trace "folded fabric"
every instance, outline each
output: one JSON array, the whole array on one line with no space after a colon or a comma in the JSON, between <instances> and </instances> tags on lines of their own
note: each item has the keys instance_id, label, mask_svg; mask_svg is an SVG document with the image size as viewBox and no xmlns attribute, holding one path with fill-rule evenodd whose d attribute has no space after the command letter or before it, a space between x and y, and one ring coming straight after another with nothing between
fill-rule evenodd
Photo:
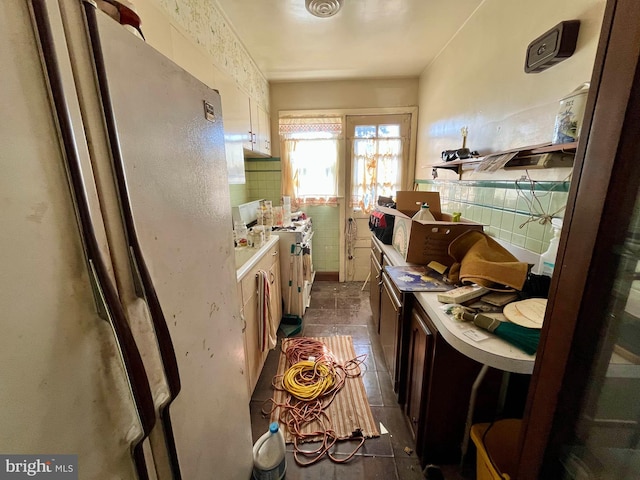
<instances>
[{"instance_id":1,"label":"folded fabric","mask_svg":"<svg viewBox=\"0 0 640 480\"><path fill-rule=\"evenodd\" d=\"M522 290L526 280L529 268L527 263L518 261L512 254L485 233L471 229L457 238L449 245L449 255L454 258L457 263L451 268L449 280L456 282L474 283L496 291L505 291Z\"/></svg>"}]
</instances>

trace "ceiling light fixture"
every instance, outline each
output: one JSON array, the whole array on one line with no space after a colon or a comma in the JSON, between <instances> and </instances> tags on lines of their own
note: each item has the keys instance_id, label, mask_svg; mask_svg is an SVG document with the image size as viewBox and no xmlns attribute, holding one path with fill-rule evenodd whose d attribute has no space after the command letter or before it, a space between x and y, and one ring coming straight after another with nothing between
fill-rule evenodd
<instances>
[{"instance_id":1,"label":"ceiling light fixture","mask_svg":"<svg viewBox=\"0 0 640 480\"><path fill-rule=\"evenodd\" d=\"M305 0L306 9L313 15L318 17L325 18L330 17L334 15L340 10L342 6L343 0Z\"/></svg>"}]
</instances>

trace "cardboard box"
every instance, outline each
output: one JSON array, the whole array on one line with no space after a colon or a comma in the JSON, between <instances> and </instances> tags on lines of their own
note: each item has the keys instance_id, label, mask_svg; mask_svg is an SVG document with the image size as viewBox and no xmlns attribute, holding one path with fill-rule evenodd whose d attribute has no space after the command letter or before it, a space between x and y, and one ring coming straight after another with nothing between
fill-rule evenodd
<instances>
[{"instance_id":1,"label":"cardboard box","mask_svg":"<svg viewBox=\"0 0 640 480\"><path fill-rule=\"evenodd\" d=\"M420 208L423 203L429 204L430 210L437 219L441 211L439 192L407 191L396 191L396 208L405 215L409 217L413 216Z\"/></svg>"},{"instance_id":2,"label":"cardboard box","mask_svg":"<svg viewBox=\"0 0 640 480\"><path fill-rule=\"evenodd\" d=\"M458 222L452 222L452 216L441 212L439 192L398 191L396 195L396 201L397 209L378 207L379 210L387 214L395 216L392 244L407 262L425 265L432 261L436 261L447 266L453 265L454 260L448 254L448 246L455 238L469 230L484 230L482 225L463 218ZM429 203L430 210L437 222L424 222L412 220L411 217L419 210L421 203Z\"/></svg>"}]
</instances>

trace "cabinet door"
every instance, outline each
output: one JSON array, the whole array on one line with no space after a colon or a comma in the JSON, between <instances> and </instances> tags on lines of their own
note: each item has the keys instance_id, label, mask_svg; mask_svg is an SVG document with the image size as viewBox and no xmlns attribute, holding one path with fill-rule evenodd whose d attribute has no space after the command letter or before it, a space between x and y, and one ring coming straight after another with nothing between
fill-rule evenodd
<instances>
[{"instance_id":1,"label":"cabinet door","mask_svg":"<svg viewBox=\"0 0 640 480\"><path fill-rule=\"evenodd\" d=\"M383 281L381 299L380 326L380 338L386 363L396 392L398 391L399 379L399 363L397 357L398 351L402 303L395 291L388 276L383 273L382 276Z\"/></svg>"},{"instance_id":2,"label":"cabinet door","mask_svg":"<svg viewBox=\"0 0 640 480\"><path fill-rule=\"evenodd\" d=\"M370 260L371 264L370 279L370 293L369 297L374 326L376 324L377 332L380 333L380 312L381 290L382 283L381 282L381 267L372 251Z\"/></svg>"},{"instance_id":3,"label":"cabinet door","mask_svg":"<svg viewBox=\"0 0 640 480\"><path fill-rule=\"evenodd\" d=\"M266 155L270 155L271 151L270 124L270 120L268 112L263 108L257 104L258 125L257 126L257 151Z\"/></svg>"},{"instance_id":4,"label":"cabinet door","mask_svg":"<svg viewBox=\"0 0 640 480\"><path fill-rule=\"evenodd\" d=\"M405 411L409 419L412 432L416 441L416 448L420 452L421 440L419 433L421 429L421 413L423 409L423 400L427 398L425 390L428 386L428 377L431 364L430 355L433 350L433 336L423 320L421 315L427 315L415 306L411 314L410 334L407 387Z\"/></svg>"},{"instance_id":5,"label":"cabinet door","mask_svg":"<svg viewBox=\"0 0 640 480\"><path fill-rule=\"evenodd\" d=\"M247 113L246 114L249 121L246 125L248 128L244 135L246 135L242 143L242 147L248 152L253 152L256 148L258 121L258 104L247 95L244 97L244 108Z\"/></svg>"},{"instance_id":6,"label":"cabinet door","mask_svg":"<svg viewBox=\"0 0 640 480\"><path fill-rule=\"evenodd\" d=\"M250 397L251 396L260 375L269 350L262 351L260 347L260 334L258 308L258 271L262 270L268 273L270 281L270 295L269 299L272 317L273 321L279 322L281 317L281 293L278 245L276 244L269 252L265 253L254 268L244 277L239 285L239 298L242 298L242 310L244 326L245 367Z\"/></svg>"},{"instance_id":7,"label":"cabinet door","mask_svg":"<svg viewBox=\"0 0 640 480\"><path fill-rule=\"evenodd\" d=\"M270 121L268 112L253 99L249 98L248 104L248 108L250 119L250 138L242 144L247 157L265 157L270 156L271 152L270 131Z\"/></svg>"},{"instance_id":8,"label":"cabinet door","mask_svg":"<svg viewBox=\"0 0 640 480\"><path fill-rule=\"evenodd\" d=\"M246 323L245 332L245 347L246 373L248 381L249 394L251 397L261 371L262 365L261 353L259 345L259 333L257 311L257 293L255 288L252 288L247 300L243 306L244 319ZM255 275L251 272L250 277L255 280ZM245 288L245 284L243 284L243 293Z\"/></svg>"},{"instance_id":9,"label":"cabinet door","mask_svg":"<svg viewBox=\"0 0 640 480\"><path fill-rule=\"evenodd\" d=\"M420 428L417 437L420 448L416 450L423 464L432 463L446 464L459 462L467 412L472 388L482 365L459 352L446 341L435 329L431 328L433 335L433 352L429 357L430 364L427 385L422 387L425 394L419 419ZM473 423L487 422L495 418L498 395L501 388L502 372L491 368L482 382L475 405Z\"/></svg>"},{"instance_id":10,"label":"cabinet door","mask_svg":"<svg viewBox=\"0 0 640 480\"><path fill-rule=\"evenodd\" d=\"M249 353L248 346L249 342L247 336L248 336L247 329L247 320L244 311L244 305L242 293L242 284L240 281L237 285L238 295L238 300L240 303L240 316L242 324L243 345L244 349L244 364L243 375L246 381L249 397L252 393L252 389L250 380L249 367L249 360L250 362L248 351Z\"/></svg>"},{"instance_id":11,"label":"cabinet door","mask_svg":"<svg viewBox=\"0 0 640 480\"><path fill-rule=\"evenodd\" d=\"M248 107L248 95L239 89L231 77L214 67L215 87L221 95L222 109L222 117L225 141L225 150L227 163L229 184L245 184L243 145L251 141L250 128L250 117Z\"/></svg>"}]
</instances>

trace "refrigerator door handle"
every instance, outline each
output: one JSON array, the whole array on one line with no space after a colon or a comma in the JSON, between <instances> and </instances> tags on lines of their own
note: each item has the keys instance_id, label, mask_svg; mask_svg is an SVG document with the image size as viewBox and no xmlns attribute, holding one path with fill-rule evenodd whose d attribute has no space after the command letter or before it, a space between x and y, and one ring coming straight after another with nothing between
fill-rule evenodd
<instances>
[{"instance_id":1,"label":"refrigerator door handle","mask_svg":"<svg viewBox=\"0 0 640 480\"><path fill-rule=\"evenodd\" d=\"M129 245L129 261L133 278L133 282L136 295L140 298L145 299L144 283L140 269L138 265L133 247Z\"/></svg>"},{"instance_id":2,"label":"refrigerator door handle","mask_svg":"<svg viewBox=\"0 0 640 480\"><path fill-rule=\"evenodd\" d=\"M108 321L110 320L108 304L100 285L98 275L93 261L88 258L87 263L89 266L89 278L91 285L98 315L104 320Z\"/></svg>"},{"instance_id":3,"label":"refrigerator door handle","mask_svg":"<svg viewBox=\"0 0 640 480\"><path fill-rule=\"evenodd\" d=\"M132 455L140 480L149 478L143 447L143 443L153 428L156 420L152 394L142 359L127 321L115 287L110 277L98 243L84 177L80 150L81 146L76 137L82 131L80 107L77 103L77 93L75 89L69 55L65 42L61 14L57 3L44 0L32 0L32 10L44 67L51 94L52 108L58 120L60 140L65 153L69 185L81 238L90 275L95 280L94 291L99 299L98 307L110 322L127 376L130 392L134 402L143 433L132 445Z\"/></svg>"}]
</instances>

